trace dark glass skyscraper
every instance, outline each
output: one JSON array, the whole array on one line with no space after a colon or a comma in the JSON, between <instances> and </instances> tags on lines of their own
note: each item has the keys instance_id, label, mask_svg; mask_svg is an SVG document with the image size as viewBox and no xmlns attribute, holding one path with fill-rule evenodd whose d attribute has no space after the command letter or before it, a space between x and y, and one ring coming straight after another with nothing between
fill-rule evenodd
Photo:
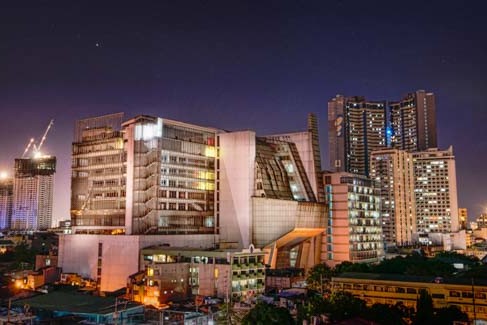
<instances>
[{"instance_id":1,"label":"dark glass skyscraper","mask_svg":"<svg viewBox=\"0 0 487 325\"><path fill-rule=\"evenodd\" d=\"M387 144L386 137L386 103L383 101L368 101L363 97L346 97L338 95L328 103L328 116L330 163L332 170L337 171L344 171L357 174L369 175L369 158L372 151L385 148Z\"/></svg>"},{"instance_id":2,"label":"dark glass skyscraper","mask_svg":"<svg viewBox=\"0 0 487 325\"><path fill-rule=\"evenodd\" d=\"M392 130L390 145L393 147L411 152L419 151L423 151L428 149L437 147L436 114L436 110L435 95L432 93L428 93L423 90L419 90L415 92L407 94L404 98L399 101L389 103L390 115L390 119Z\"/></svg>"},{"instance_id":3,"label":"dark glass skyscraper","mask_svg":"<svg viewBox=\"0 0 487 325\"><path fill-rule=\"evenodd\" d=\"M346 97L338 95L328 102L328 129L330 168L334 171L344 171L369 176L370 155L372 151L383 149L387 147L392 147L410 152L423 151L437 146L436 118L435 97L433 93L428 93L423 90L419 90L405 96L402 100L390 102L382 101L369 101L362 97Z\"/></svg>"}]
</instances>

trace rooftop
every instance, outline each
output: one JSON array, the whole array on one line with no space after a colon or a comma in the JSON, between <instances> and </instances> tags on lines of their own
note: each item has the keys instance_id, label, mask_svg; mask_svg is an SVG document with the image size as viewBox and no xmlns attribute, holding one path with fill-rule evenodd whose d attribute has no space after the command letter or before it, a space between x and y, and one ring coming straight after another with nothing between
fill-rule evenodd
<instances>
[{"instance_id":1,"label":"rooftop","mask_svg":"<svg viewBox=\"0 0 487 325\"><path fill-rule=\"evenodd\" d=\"M92 314L98 314L102 315L112 313L115 311L115 307L116 297L99 297L81 293L75 291L57 290L46 294L41 294L30 298L18 300L12 303L15 306L24 306L27 304L33 309L39 309L51 311L62 311L75 313ZM127 309L140 305L136 303L118 300L118 310Z\"/></svg>"},{"instance_id":2,"label":"rooftop","mask_svg":"<svg viewBox=\"0 0 487 325\"><path fill-rule=\"evenodd\" d=\"M440 277L432 276L416 276L400 274L389 274L349 272L346 272L332 278L335 279L341 278L367 280L388 281L413 282L424 283L434 283L436 279ZM472 278L455 278L451 277L449 278L441 278L441 283L449 284L464 285L472 285ZM475 286L487 286L487 279L474 279Z\"/></svg>"}]
</instances>

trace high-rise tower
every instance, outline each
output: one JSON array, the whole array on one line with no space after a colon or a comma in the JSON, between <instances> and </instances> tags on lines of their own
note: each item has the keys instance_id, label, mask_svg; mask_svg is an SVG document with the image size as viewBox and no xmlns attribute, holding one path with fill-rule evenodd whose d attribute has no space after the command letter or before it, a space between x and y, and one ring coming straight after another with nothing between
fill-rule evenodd
<instances>
[{"instance_id":1,"label":"high-rise tower","mask_svg":"<svg viewBox=\"0 0 487 325\"><path fill-rule=\"evenodd\" d=\"M13 208L11 229L15 230L26 231L44 230L51 227L52 218L53 196L54 175L56 168L56 157L52 156L37 156L30 158L23 158L15 159L15 173L13 189Z\"/></svg>"},{"instance_id":2,"label":"high-rise tower","mask_svg":"<svg viewBox=\"0 0 487 325\"><path fill-rule=\"evenodd\" d=\"M415 181L415 193L417 224L417 229L419 233L428 233L432 232L445 233L458 231L459 226L458 219L458 209L455 158L453 154L453 149L451 146L446 150L431 149L421 152L413 153L413 161Z\"/></svg>"},{"instance_id":3,"label":"high-rise tower","mask_svg":"<svg viewBox=\"0 0 487 325\"><path fill-rule=\"evenodd\" d=\"M374 151L371 156L371 178L376 181L380 189L381 201L381 214L384 239L385 243L391 246L401 246L413 243L413 234L416 233L416 213L414 191L414 182L413 161L412 154L402 150L394 149L382 149L384 150Z\"/></svg>"},{"instance_id":4,"label":"high-rise tower","mask_svg":"<svg viewBox=\"0 0 487 325\"><path fill-rule=\"evenodd\" d=\"M436 110L435 95L430 92L428 93L423 90L419 90L415 92L407 94L404 98L399 101L389 103L391 127L392 127L391 146L400 149L411 152L418 151L423 151L428 149L437 147Z\"/></svg>"},{"instance_id":5,"label":"high-rise tower","mask_svg":"<svg viewBox=\"0 0 487 325\"><path fill-rule=\"evenodd\" d=\"M387 144L386 137L386 103L381 101L368 101L363 97L346 97L339 95L328 102L328 119L330 162L331 169L338 172L343 171L364 175L369 175L369 165L370 153L375 150L385 148Z\"/></svg>"}]
</instances>

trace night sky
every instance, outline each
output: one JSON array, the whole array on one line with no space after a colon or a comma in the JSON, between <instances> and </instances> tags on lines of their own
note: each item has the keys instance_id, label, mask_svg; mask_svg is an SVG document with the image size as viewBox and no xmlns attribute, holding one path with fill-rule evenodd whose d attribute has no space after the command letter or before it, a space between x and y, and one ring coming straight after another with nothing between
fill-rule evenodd
<instances>
[{"instance_id":1,"label":"night sky","mask_svg":"<svg viewBox=\"0 0 487 325\"><path fill-rule=\"evenodd\" d=\"M30 137L40 137L52 117L56 121L42 150L59 157L55 184L54 219L69 219L70 154L75 119L123 111L128 118L138 114L147 114L230 130L253 129L262 134L304 130L308 111L317 113L320 123L320 137L324 168L328 168L326 112L328 100L337 94L365 96L373 100L396 100L408 92L423 89L434 92L437 97L438 134L440 149L453 144L456 156L460 206L469 208L470 219L487 208L487 138L485 134L487 126L487 31L483 1L229 1L76 1L1 1L0 13L0 170L12 169L14 157L20 157Z\"/></svg>"}]
</instances>

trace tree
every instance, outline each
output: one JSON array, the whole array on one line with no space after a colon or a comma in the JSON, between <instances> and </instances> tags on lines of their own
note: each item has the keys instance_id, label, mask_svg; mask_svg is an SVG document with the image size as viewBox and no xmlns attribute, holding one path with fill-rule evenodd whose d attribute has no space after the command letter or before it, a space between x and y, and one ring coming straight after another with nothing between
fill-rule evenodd
<instances>
[{"instance_id":1,"label":"tree","mask_svg":"<svg viewBox=\"0 0 487 325\"><path fill-rule=\"evenodd\" d=\"M395 305L395 306L383 304L375 304L368 309L364 316L367 319L378 323L382 325L396 325L405 324L403 317L407 316L403 314L403 310L399 306Z\"/></svg>"},{"instance_id":2,"label":"tree","mask_svg":"<svg viewBox=\"0 0 487 325\"><path fill-rule=\"evenodd\" d=\"M35 264L35 260L36 252L31 249L26 243L22 242L23 243L20 243L14 247L14 259L17 268L25 268L22 266L27 265L31 266Z\"/></svg>"},{"instance_id":3,"label":"tree","mask_svg":"<svg viewBox=\"0 0 487 325\"><path fill-rule=\"evenodd\" d=\"M328 287L331 280L331 277L335 274L332 269L328 266L323 263L322 264L318 264L311 268L309 271L307 279L307 285L309 289L315 290L321 292L328 291Z\"/></svg>"},{"instance_id":4,"label":"tree","mask_svg":"<svg viewBox=\"0 0 487 325\"><path fill-rule=\"evenodd\" d=\"M438 309L436 313L434 318L433 325L450 325L454 323L455 321L459 321L468 322L468 316L467 314L462 312L458 307L454 306L449 306L449 307Z\"/></svg>"},{"instance_id":5,"label":"tree","mask_svg":"<svg viewBox=\"0 0 487 325\"><path fill-rule=\"evenodd\" d=\"M289 312L287 308L277 307L263 302L259 302L256 306L249 311L243 318L241 324L246 325L269 325L271 324L288 325L294 324L294 321Z\"/></svg>"},{"instance_id":6,"label":"tree","mask_svg":"<svg viewBox=\"0 0 487 325\"><path fill-rule=\"evenodd\" d=\"M310 320L312 316L317 316L328 313L330 309L330 303L321 296L317 295L312 295L305 300L302 305L299 305L297 309L297 323L302 325L303 320Z\"/></svg>"},{"instance_id":7,"label":"tree","mask_svg":"<svg viewBox=\"0 0 487 325\"><path fill-rule=\"evenodd\" d=\"M342 291L338 291L333 293L330 297L329 313L332 319L336 320L340 320L347 319L362 315L367 309L364 301L360 299L356 298L350 293Z\"/></svg>"},{"instance_id":8,"label":"tree","mask_svg":"<svg viewBox=\"0 0 487 325\"><path fill-rule=\"evenodd\" d=\"M217 319L216 318L217 324L219 324L232 325L241 324L242 319L241 315L234 310L230 303L225 303L220 306Z\"/></svg>"},{"instance_id":9,"label":"tree","mask_svg":"<svg viewBox=\"0 0 487 325\"><path fill-rule=\"evenodd\" d=\"M354 263L347 261L345 261L335 266L334 271L335 274L339 274L347 272L359 272L364 273L371 272L371 268L369 264L363 263Z\"/></svg>"},{"instance_id":10,"label":"tree","mask_svg":"<svg viewBox=\"0 0 487 325\"><path fill-rule=\"evenodd\" d=\"M426 290L422 289L419 293L419 296L417 300L416 309L416 314L412 323L416 325L425 324L430 324L433 322L434 316L433 302L431 297Z\"/></svg>"}]
</instances>

